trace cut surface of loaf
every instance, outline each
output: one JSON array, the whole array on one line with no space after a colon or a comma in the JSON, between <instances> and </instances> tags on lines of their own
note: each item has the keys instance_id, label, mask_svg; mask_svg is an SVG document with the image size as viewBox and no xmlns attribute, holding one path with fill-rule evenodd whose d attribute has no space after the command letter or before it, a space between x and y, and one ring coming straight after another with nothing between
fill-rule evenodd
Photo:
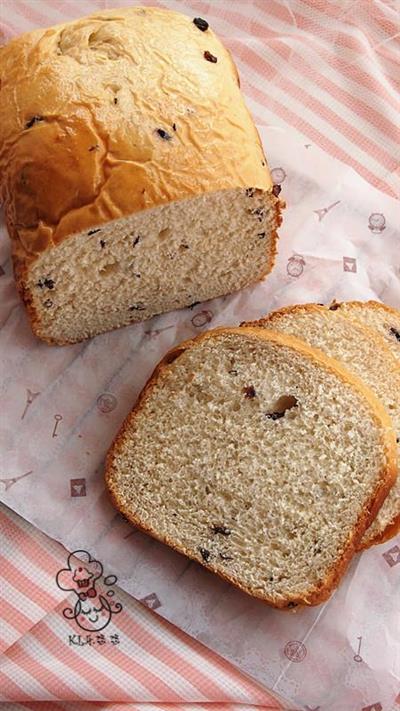
<instances>
[{"instance_id":1,"label":"cut surface of loaf","mask_svg":"<svg viewBox=\"0 0 400 711\"><path fill-rule=\"evenodd\" d=\"M398 438L400 438L400 367L383 340L375 331L356 321L352 322L343 315L341 310L334 310L315 304L304 304L284 308L270 314L258 322L244 325L258 326L299 337L312 347L320 349L328 356L337 359L352 373L361 378L381 401L391 419ZM377 515L367 530L360 544L360 548L383 542L398 532L400 528L400 478L398 477Z\"/></svg>"},{"instance_id":2,"label":"cut surface of loaf","mask_svg":"<svg viewBox=\"0 0 400 711\"><path fill-rule=\"evenodd\" d=\"M376 330L385 341L386 346L391 350L393 356L400 362L400 311L379 302L373 301L361 302L354 301L350 302L334 302L331 307L340 311L341 314L354 321L360 322L367 326Z\"/></svg>"},{"instance_id":3,"label":"cut surface of loaf","mask_svg":"<svg viewBox=\"0 0 400 711\"><path fill-rule=\"evenodd\" d=\"M106 479L113 501L122 513L137 526L227 579L246 592L278 607L321 603L335 587L363 533L372 510L379 506L395 477L395 438L389 417L373 394L336 363L294 338L262 329L219 329L178 347L164 358L149 381L132 413L128 416L107 457Z\"/></svg>"},{"instance_id":4,"label":"cut surface of loaf","mask_svg":"<svg viewBox=\"0 0 400 711\"><path fill-rule=\"evenodd\" d=\"M258 134L241 95L236 70L230 55L207 24L168 10L136 7L99 12L89 17L23 35L0 49L0 200L4 203L7 225L11 239L16 278L36 335L51 343L71 343L153 315L237 290L262 278L272 268L280 209Z\"/></svg>"},{"instance_id":5,"label":"cut surface of loaf","mask_svg":"<svg viewBox=\"0 0 400 711\"><path fill-rule=\"evenodd\" d=\"M262 278L272 267L275 250L276 209L264 191L252 191L251 199L245 189L240 188L205 195L140 212L128 218L110 223L91 234L85 233L63 242L57 248L46 252L32 266L26 283L33 311L41 317L35 328L40 337L59 344L79 341L105 331L238 290Z\"/></svg>"}]
</instances>

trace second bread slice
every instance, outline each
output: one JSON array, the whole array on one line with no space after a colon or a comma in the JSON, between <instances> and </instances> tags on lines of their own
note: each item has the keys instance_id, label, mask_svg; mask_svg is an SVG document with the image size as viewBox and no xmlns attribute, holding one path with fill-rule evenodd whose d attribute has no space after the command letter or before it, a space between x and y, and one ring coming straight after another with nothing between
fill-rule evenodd
<instances>
[{"instance_id":1,"label":"second bread slice","mask_svg":"<svg viewBox=\"0 0 400 711\"><path fill-rule=\"evenodd\" d=\"M338 309L345 316L349 319L357 323L361 323L376 330L383 339L395 358L400 364L400 311L390 307L385 304L373 300L365 302L354 301L337 303L335 301L330 308Z\"/></svg>"},{"instance_id":2,"label":"second bread slice","mask_svg":"<svg viewBox=\"0 0 400 711\"><path fill-rule=\"evenodd\" d=\"M127 518L143 530L200 563L248 593L278 607L292 607L297 604L317 604L326 599L339 580L361 538L372 513L380 506L395 478L395 437L389 417L372 393L336 363L296 339L263 329L218 329L175 349L160 363L114 443L107 460L106 479L114 503Z\"/></svg>"},{"instance_id":3,"label":"second bread slice","mask_svg":"<svg viewBox=\"0 0 400 711\"><path fill-rule=\"evenodd\" d=\"M314 348L321 349L327 356L337 359L351 372L361 378L381 401L391 418L396 432L400 435L400 367L380 336L373 330L364 326L358 321L351 321L343 315L341 310L334 310L315 304L304 304L284 308L274 312L254 324L266 328L299 337ZM375 519L369 527L359 547L365 548L371 545L381 543L396 534L400 528L400 476Z\"/></svg>"}]
</instances>

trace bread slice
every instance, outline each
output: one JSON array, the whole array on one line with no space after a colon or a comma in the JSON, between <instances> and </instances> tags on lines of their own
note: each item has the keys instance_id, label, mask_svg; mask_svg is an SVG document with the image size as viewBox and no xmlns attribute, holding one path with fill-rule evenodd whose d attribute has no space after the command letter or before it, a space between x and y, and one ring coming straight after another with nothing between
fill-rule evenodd
<instances>
[{"instance_id":1,"label":"bread slice","mask_svg":"<svg viewBox=\"0 0 400 711\"><path fill-rule=\"evenodd\" d=\"M392 354L400 364L400 311L390 307L382 303L370 300L366 302L353 301L349 302L334 302L330 307L331 309L340 310L341 314L358 323L360 322L371 328L375 329L384 340L387 347L391 350Z\"/></svg>"},{"instance_id":2,"label":"bread slice","mask_svg":"<svg viewBox=\"0 0 400 711\"><path fill-rule=\"evenodd\" d=\"M400 367L383 340L376 332L364 326L359 322L351 322L339 311L315 304L305 304L281 309L254 324L271 330L300 337L313 348L318 348L328 356L339 360L350 372L361 378L381 401L391 419L398 438L400 434ZM365 548L375 544L381 543L396 534L400 529L400 478L398 478L380 510L366 532L360 544L360 548Z\"/></svg>"},{"instance_id":3,"label":"bread slice","mask_svg":"<svg viewBox=\"0 0 400 711\"><path fill-rule=\"evenodd\" d=\"M15 276L35 334L49 343L67 344L171 310L233 292L261 279L273 268L280 215L279 186L274 187L257 131L240 92L238 74L230 55L206 21L161 8L129 7L102 11L88 17L24 34L0 49L0 202L4 202L8 230L11 237Z\"/></svg>"},{"instance_id":4,"label":"bread slice","mask_svg":"<svg viewBox=\"0 0 400 711\"><path fill-rule=\"evenodd\" d=\"M107 457L106 482L115 505L132 523L249 593L277 607L317 604L327 598L340 579L372 515L381 504L396 476L396 445L391 420L371 391L334 361L292 337L262 329L229 328L212 331L169 352L156 369L116 439Z\"/></svg>"}]
</instances>

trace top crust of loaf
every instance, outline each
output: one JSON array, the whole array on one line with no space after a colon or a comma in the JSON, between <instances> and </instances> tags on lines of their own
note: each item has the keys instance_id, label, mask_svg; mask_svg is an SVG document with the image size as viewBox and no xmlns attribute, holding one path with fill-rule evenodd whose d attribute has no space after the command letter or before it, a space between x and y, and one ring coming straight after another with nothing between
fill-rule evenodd
<instances>
[{"instance_id":1,"label":"top crust of loaf","mask_svg":"<svg viewBox=\"0 0 400 711\"><path fill-rule=\"evenodd\" d=\"M76 233L135 212L208 192L249 186L271 191L272 183L257 131L241 96L237 72L230 55L209 27L202 32L190 17L164 9L135 7L101 12L79 20L24 34L0 50L0 198L4 203L16 263L27 266L37 255Z\"/></svg>"},{"instance_id":2,"label":"top crust of loaf","mask_svg":"<svg viewBox=\"0 0 400 711\"><path fill-rule=\"evenodd\" d=\"M196 560L202 561L187 550L183 550L172 540L146 525L126 508L120 496L115 478L116 472L116 459L131 426L156 384L163 380L170 366L180 355L200 342L221 335L235 334L272 342L278 345L289 347L313 361L340 379L363 396L371 409L371 413L382 433L382 443L386 461L369 501L365 501L365 506L357 525L348 539L347 544L336 565L328 572L325 580L312 591L308 590L306 594L285 602L266 597L262 594L256 595L275 607L291 607L298 604L313 605L319 604L328 598L337 585L358 545L371 517L378 511L395 480L397 472L396 455L396 438L390 418L379 401L360 379L352 375L338 362L313 349L299 339L285 334L249 327L221 328L212 330L192 340L187 341L172 349L158 365L142 391L134 408L128 416L113 443L107 455L105 476L108 489L114 504L128 520L157 539ZM248 589L219 570L214 570L220 577L234 584L245 592L252 594Z\"/></svg>"}]
</instances>

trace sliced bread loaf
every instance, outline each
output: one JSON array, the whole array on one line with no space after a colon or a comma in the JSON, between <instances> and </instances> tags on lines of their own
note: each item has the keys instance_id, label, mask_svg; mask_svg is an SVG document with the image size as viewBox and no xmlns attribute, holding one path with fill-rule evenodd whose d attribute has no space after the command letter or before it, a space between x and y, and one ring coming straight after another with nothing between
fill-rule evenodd
<instances>
[{"instance_id":1,"label":"sliced bread loaf","mask_svg":"<svg viewBox=\"0 0 400 711\"><path fill-rule=\"evenodd\" d=\"M315 304L305 304L284 308L272 313L257 323L258 326L300 337L313 348L318 348L330 357L337 359L351 372L361 378L381 401L391 418L398 437L400 433L400 367L383 340L376 332L358 322L351 322L338 310L334 310ZM380 510L366 532L360 544L363 549L373 544L381 543L397 533L400 528L400 479L399 477Z\"/></svg>"},{"instance_id":2,"label":"sliced bread loaf","mask_svg":"<svg viewBox=\"0 0 400 711\"><path fill-rule=\"evenodd\" d=\"M379 401L359 380L349 375L341 365L292 337L260 329L234 328L214 330L171 351L160 363L125 422L107 457L106 481L114 503L127 518L143 530L200 563L248 593L278 607L317 604L326 599L337 584L360 539L372 514L381 504L396 476L396 446L392 423Z\"/></svg>"},{"instance_id":3,"label":"sliced bread loaf","mask_svg":"<svg viewBox=\"0 0 400 711\"><path fill-rule=\"evenodd\" d=\"M69 344L168 311L235 291L256 282L271 270L274 261L280 212L279 185L274 188L258 133L240 93L238 74L231 57L206 21L161 8L128 7L116 10L107 10L47 29L33 30L0 48L0 202L4 202L8 230L11 238L16 279L35 333L49 343Z\"/></svg>"},{"instance_id":4,"label":"sliced bread loaf","mask_svg":"<svg viewBox=\"0 0 400 711\"><path fill-rule=\"evenodd\" d=\"M385 341L386 345L391 351L394 357L400 362L400 311L379 302L373 301L361 302L354 301L350 302L334 302L329 308L339 310L345 316L353 321L360 322L377 331Z\"/></svg>"}]
</instances>

